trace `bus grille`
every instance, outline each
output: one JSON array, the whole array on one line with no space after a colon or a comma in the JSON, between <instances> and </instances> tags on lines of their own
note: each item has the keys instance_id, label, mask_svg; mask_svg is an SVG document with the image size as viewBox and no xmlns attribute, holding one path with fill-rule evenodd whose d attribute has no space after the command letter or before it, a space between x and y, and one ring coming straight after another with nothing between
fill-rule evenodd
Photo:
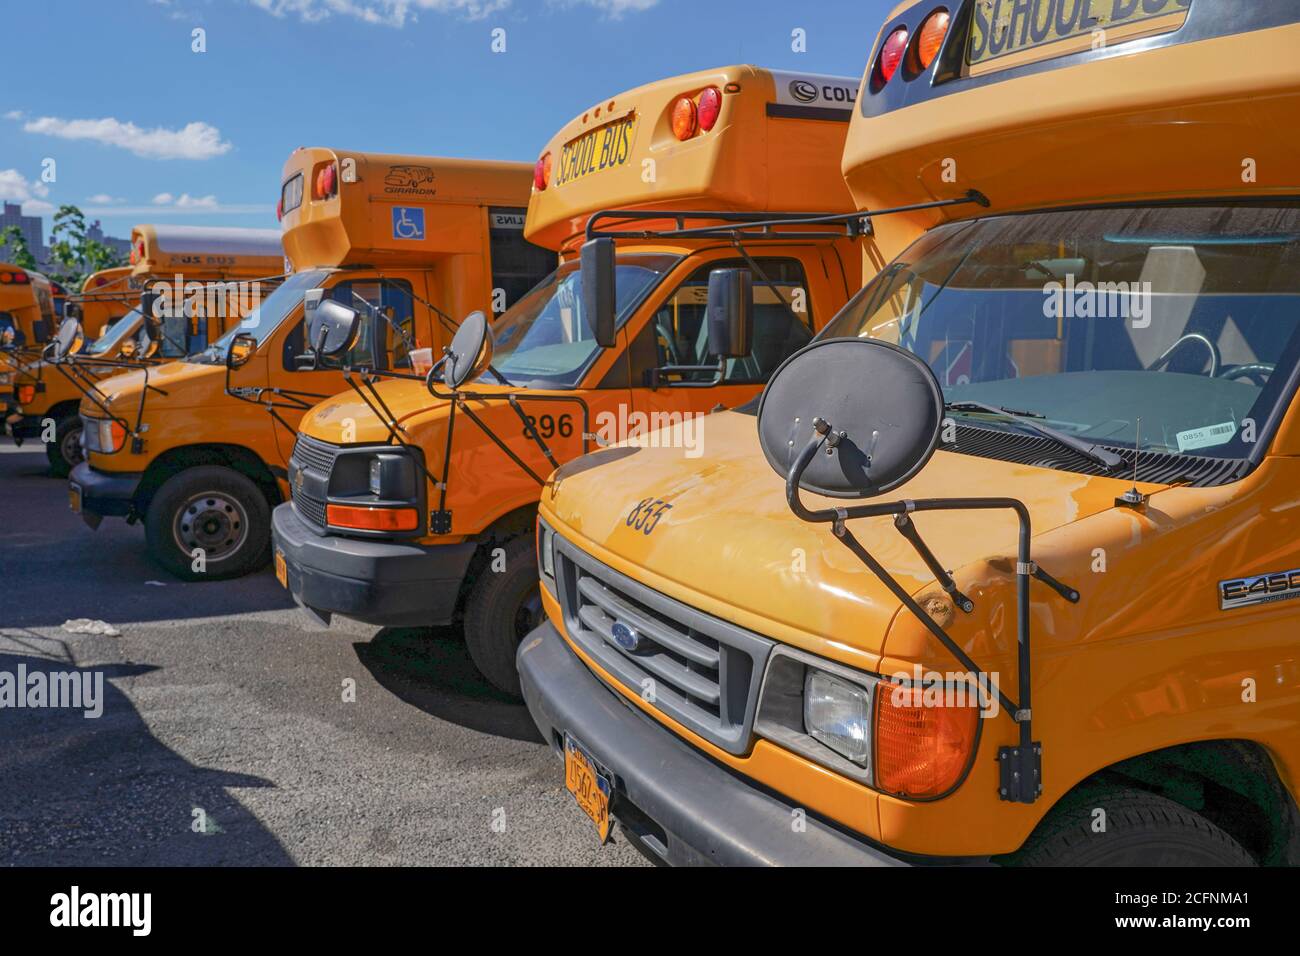
<instances>
[{"instance_id":1,"label":"bus grille","mask_svg":"<svg viewBox=\"0 0 1300 956\"><path fill-rule=\"evenodd\" d=\"M556 536L556 579L568 636L605 671L658 710L729 753L742 754L749 748L760 683L773 641L706 614L648 588L597 561Z\"/></svg>"},{"instance_id":2,"label":"bus grille","mask_svg":"<svg viewBox=\"0 0 1300 956\"><path fill-rule=\"evenodd\" d=\"M293 505L298 514L308 522L322 528L326 526L326 502L323 494L316 494L317 490L327 488L330 474L339 449L335 446L301 434L297 438L291 457L289 475ZM304 481L294 480L298 470L306 473Z\"/></svg>"}]
</instances>

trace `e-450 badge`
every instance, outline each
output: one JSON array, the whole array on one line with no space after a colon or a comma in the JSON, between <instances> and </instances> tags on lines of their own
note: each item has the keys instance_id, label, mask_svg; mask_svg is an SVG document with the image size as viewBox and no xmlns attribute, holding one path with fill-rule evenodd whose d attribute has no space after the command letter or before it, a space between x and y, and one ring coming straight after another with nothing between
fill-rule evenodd
<instances>
[{"instance_id":1,"label":"e-450 badge","mask_svg":"<svg viewBox=\"0 0 1300 956\"><path fill-rule=\"evenodd\" d=\"M1225 581L1219 583L1221 610L1226 610L1292 599L1300 597L1300 569Z\"/></svg>"}]
</instances>

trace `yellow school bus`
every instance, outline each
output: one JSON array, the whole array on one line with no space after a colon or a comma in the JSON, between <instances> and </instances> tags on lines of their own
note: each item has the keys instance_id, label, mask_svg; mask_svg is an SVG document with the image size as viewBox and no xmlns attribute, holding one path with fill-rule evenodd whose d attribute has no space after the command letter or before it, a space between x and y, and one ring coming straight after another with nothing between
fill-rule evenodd
<instances>
[{"instance_id":1,"label":"yellow school bus","mask_svg":"<svg viewBox=\"0 0 1300 956\"><path fill-rule=\"evenodd\" d=\"M811 345L776 372L756 409L710 417L697 461L662 447L593 455L557 470L541 499L539 537L546 622L522 644L518 659L525 698L543 735L563 757L568 787L605 838L613 819L648 856L669 862L920 864L979 861L1031 865L1296 863L1300 742L1300 674L1293 645L1300 619L1300 538L1293 523L1300 478L1300 149L1300 11L1291 3L1194 0L1076 4L950 3L927 0L894 8L870 54L843 160L846 178L890 260Z\"/></svg>"},{"instance_id":2,"label":"yellow school bus","mask_svg":"<svg viewBox=\"0 0 1300 956\"><path fill-rule=\"evenodd\" d=\"M279 205L284 253L292 275L211 346L163 367L118 375L103 384L108 399L81 401L87 459L71 473L72 505L95 527L105 515L144 521L150 554L167 570L190 581L241 575L267 563L271 507L288 497L286 468L300 417L314 403L346 387L341 364L363 362L407 370L420 350L441 350L455 327L448 317L491 308L519 295L553 267L553 255L524 241L521 224L532 172L527 164L472 161L303 147L291 153L282 170ZM368 325L350 356L329 366L302 367L295 358L304 351L303 322L306 299L339 301L367 309Z\"/></svg>"},{"instance_id":3,"label":"yellow school bus","mask_svg":"<svg viewBox=\"0 0 1300 956\"><path fill-rule=\"evenodd\" d=\"M143 292L157 295L164 317L152 362L174 359L201 350L239 321L262 295L269 295L283 270L283 254L277 230L142 224L132 229L130 265L93 274L84 282L82 294L69 300L77 306L84 336L99 335L68 362L52 364L43 359L29 364L16 376L17 397L12 432L15 441L40 438L44 443L52 475L63 478L82 460L79 402L89 393L102 400L96 382L138 362L122 355L122 350L133 351L143 320L139 308ZM166 308L174 300L182 307Z\"/></svg>"},{"instance_id":4,"label":"yellow school bus","mask_svg":"<svg viewBox=\"0 0 1300 956\"><path fill-rule=\"evenodd\" d=\"M55 322L50 281L39 273L0 261L0 407L4 407L6 432L18 414L11 408L16 395L20 369L26 366L39 352L52 333Z\"/></svg>"},{"instance_id":5,"label":"yellow school bus","mask_svg":"<svg viewBox=\"0 0 1300 956\"><path fill-rule=\"evenodd\" d=\"M838 165L857 81L829 76L782 74L742 65L674 77L600 100L561 127L538 158L527 216L527 236L562 255L560 267L495 322L486 348L494 356L477 379L456 389L437 382L387 381L377 386L379 401L349 391L319 405L303 419L290 470L294 496L273 513L278 572L298 602L327 620L333 613L376 624L411 625L464 621L469 650L479 668L499 689L518 694L514 650L540 616L533 537L538 496L547 473L595 444L633 438L664 422L675 424L678 441L690 444L701 417L752 398L772 369L809 339L861 281L859 240L844 232L790 235L751 254L745 236L748 224L815 210L842 212L853 208ZM720 365L708 335L703 305L712 272L749 269L759 307L751 342ZM591 243L617 245L607 265L615 286L608 301L608 338L601 342L587 298L592 289L581 251ZM666 226L667 236L646 242L643 231ZM371 483L348 484L358 467Z\"/></svg>"}]
</instances>

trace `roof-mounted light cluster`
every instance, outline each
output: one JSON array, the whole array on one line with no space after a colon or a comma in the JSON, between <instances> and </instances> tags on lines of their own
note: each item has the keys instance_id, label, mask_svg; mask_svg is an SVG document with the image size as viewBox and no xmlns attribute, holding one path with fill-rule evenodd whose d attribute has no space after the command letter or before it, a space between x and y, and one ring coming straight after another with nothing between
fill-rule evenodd
<instances>
[{"instance_id":1,"label":"roof-mounted light cluster","mask_svg":"<svg viewBox=\"0 0 1300 956\"><path fill-rule=\"evenodd\" d=\"M29 282L29 278L26 272L20 271L0 271L0 284L25 284Z\"/></svg>"},{"instance_id":2,"label":"roof-mounted light cluster","mask_svg":"<svg viewBox=\"0 0 1300 956\"><path fill-rule=\"evenodd\" d=\"M709 86L693 96L687 95L680 96L672 105L670 116L670 126L675 137L680 141L685 141L712 130L716 125L720 116L724 94L717 87Z\"/></svg>"},{"instance_id":3,"label":"roof-mounted light cluster","mask_svg":"<svg viewBox=\"0 0 1300 956\"><path fill-rule=\"evenodd\" d=\"M914 37L906 25L899 25L889 33L882 44L872 70L871 85L873 92L880 92L902 69L903 79L909 81L928 71L935 62L946 38L951 24L951 15L946 7L937 7L929 13Z\"/></svg>"}]
</instances>

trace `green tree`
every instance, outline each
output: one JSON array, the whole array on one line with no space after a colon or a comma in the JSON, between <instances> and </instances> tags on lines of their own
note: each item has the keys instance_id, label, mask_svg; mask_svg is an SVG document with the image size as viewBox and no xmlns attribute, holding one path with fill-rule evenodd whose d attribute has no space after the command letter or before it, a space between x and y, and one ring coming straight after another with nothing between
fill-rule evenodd
<instances>
[{"instance_id":1,"label":"green tree","mask_svg":"<svg viewBox=\"0 0 1300 956\"><path fill-rule=\"evenodd\" d=\"M89 237L84 215L79 208L73 205L61 205L54 216L50 248L51 276L69 289L79 289L86 276L103 269L121 265L124 261L117 252L107 245Z\"/></svg>"},{"instance_id":2,"label":"green tree","mask_svg":"<svg viewBox=\"0 0 1300 956\"><path fill-rule=\"evenodd\" d=\"M38 264L27 243L26 238L18 227L10 225L0 232L0 249L7 260L18 267L34 271L38 269Z\"/></svg>"}]
</instances>

